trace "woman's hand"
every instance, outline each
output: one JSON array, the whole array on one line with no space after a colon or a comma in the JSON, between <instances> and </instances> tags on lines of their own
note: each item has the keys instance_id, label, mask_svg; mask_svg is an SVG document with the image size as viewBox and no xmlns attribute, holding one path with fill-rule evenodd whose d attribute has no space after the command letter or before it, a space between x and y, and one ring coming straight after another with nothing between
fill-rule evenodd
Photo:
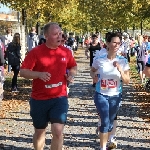
<instances>
[{"instance_id":1,"label":"woman's hand","mask_svg":"<svg viewBox=\"0 0 150 150\"><path fill-rule=\"evenodd\" d=\"M121 73L123 71L120 65L117 61L114 61L113 64L114 67L117 67L117 70Z\"/></svg>"},{"instance_id":2,"label":"woman's hand","mask_svg":"<svg viewBox=\"0 0 150 150\"><path fill-rule=\"evenodd\" d=\"M129 70L123 71L120 65L117 61L114 61L113 63L114 67L117 67L117 70L120 72L122 80L124 84L129 84L130 81Z\"/></svg>"}]
</instances>

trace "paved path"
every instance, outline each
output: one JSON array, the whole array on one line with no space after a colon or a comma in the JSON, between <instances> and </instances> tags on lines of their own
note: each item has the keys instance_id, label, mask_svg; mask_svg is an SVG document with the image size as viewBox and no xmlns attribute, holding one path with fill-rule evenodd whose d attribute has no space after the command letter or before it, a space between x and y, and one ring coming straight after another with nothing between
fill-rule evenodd
<instances>
[{"instance_id":1,"label":"paved path","mask_svg":"<svg viewBox=\"0 0 150 150\"><path fill-rule=\"evenodd\" d=\"M64 132L64 150L98 150L99 146L99 142L97 136L95 132L97 125L97 121L98 121L95 107L93 101L94 90L91 86L92 81L89 75L89 61L84 56L84 52L85 51L81 50L76 53L76 58L78 65L78 74L75 79L75 83L70 86L71 90L70 91L69 105L70 105L68 116L68 120ZM0 114L0 149L17 150L32 150L32 140L33 130L32 123L31 119L29 115L29 107L28 103L30 87L30 82L24 81L20 81L20 92L16 95L12 95L10 98L10 93L6 86L5 99L2 103ZM137 104L136 99L135 92L131 85L124 87L124 100L121 107L119 112L117 132L118 150L150 150L150 131L149 124L137 115L142 111ZM51 140L50 124L47 130L45 150L49 150L50 138Z\"/></svg>"}]
</instances>

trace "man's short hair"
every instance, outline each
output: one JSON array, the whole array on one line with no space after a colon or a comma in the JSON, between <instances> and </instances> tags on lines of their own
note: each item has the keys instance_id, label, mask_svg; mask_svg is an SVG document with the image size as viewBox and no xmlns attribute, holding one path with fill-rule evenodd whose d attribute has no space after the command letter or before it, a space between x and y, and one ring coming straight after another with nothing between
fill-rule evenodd
<instances>
[{"instance_id":1,"label":"man's short hair","mask_svg":"<svg viewBox=\"0 0 150 150\"><path fill-rule=\"evenodd\" d=\"M36 27L31 27L31 31L36 31Z\"/></svg>"},{"instance_id":2,"label":"man's short hair","mask_svg":"<svg viewBox=\"0 0 150 150\"><path fill-rule=\"evenodd\" d=\"M95 33L94 35L93 33L92 38L98 38L98 37Z\"/></svg>"},{"instance_id":3,"label":"man's short hair","mask_svg":"<svg viewBox=\"0 0 150 150\"><path fill-rule=\"evenodd\" d=\"M47 23L43 28L43 31L44 35L48 32L49 28L54 25L59 26L59 24L55 22L51 22Z\"/></svg>"}]
</instances>

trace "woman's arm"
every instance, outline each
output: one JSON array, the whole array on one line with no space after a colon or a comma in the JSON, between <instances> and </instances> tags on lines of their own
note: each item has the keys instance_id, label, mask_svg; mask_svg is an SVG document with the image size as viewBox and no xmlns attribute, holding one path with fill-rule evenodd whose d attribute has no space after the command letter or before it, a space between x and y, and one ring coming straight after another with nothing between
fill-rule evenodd
<instances>
[{"instance_id":1,"label":"woman's arm","mask_svg":"<svg viewBox=\"0 0 150 150\"><path fill-rule=\"evenodd\" d=\"M97 83L98 82L97 71L99 69L95 69L93 66L90 71L90 75L93 79L94 83Z\"/></svg>"},{"instance_id":2,"label":"woman's arm","mask_svg":"<svg viewBox=\"0 0 150 150\"><path fill-rule=\"evenodd\" d=\"M129 70L125 71L120 71L121 77L124 84L129 84L130 80L130 77Z\"/></svg>"},{"instance_id":3,"label":"woman's arm","mask_svg":"<svg viewBox=\"0 0 150 150\"><path fill-rule=\"evenodd\" d=\"M90 74L91 77L94 78L97 76L96 72L98 72L96 71L98 70L93 67L91 67Z\"/></svg>"},{"instance_id":4,"label":"woman's arm","mask_svg":"<svg viewBox=\"0 0 150 150\"><path fill-rule=\"evenodd\" d=\"M130 81L129 68L128 64L126 64L127 66L126 65L126 70L123 70L121 66L119 65L117 61L114 61L113 63L114 67L117 67L117 70L120 72L122 80L124 84L129 84ZM128 68L128 69L127 70L127 68Z\"/></svg>"}]
</instances>

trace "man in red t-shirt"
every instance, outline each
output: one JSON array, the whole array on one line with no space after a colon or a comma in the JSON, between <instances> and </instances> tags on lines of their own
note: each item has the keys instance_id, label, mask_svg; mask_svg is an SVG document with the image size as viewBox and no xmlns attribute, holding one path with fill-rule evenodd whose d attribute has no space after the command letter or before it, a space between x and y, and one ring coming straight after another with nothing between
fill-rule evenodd
<instances>
[{"instance_id":1,"label":"man in red t-shirt","mask_svg":"<svg viewBox=\"0 0 150 150\"><path fill-rule=\"evenodd\" d=\"M30 101L30 114L32 118L34 127L35 127L35 132L33 138L33 142L35 150L41 150L44 148L45 140L45 136L46 128L49 122L51 122L51 128L53 137L51 144L51 150L62 150L63 137L62 135L65 123L67 118L68 106L67 94L66 87L67 81L72 82L77 70L77 65L74 58L69 50L65 47L61 46L61 42L62 36L61 29L57 23L47 23L44 28L44 32L46 43L45 43L34 48L29 52L24 61L21 67L20 74L23 77L29 79L33 79L32 87L32 91ZM66 69L70 70L66 76Z\"/></svg>"}]
</instances>

